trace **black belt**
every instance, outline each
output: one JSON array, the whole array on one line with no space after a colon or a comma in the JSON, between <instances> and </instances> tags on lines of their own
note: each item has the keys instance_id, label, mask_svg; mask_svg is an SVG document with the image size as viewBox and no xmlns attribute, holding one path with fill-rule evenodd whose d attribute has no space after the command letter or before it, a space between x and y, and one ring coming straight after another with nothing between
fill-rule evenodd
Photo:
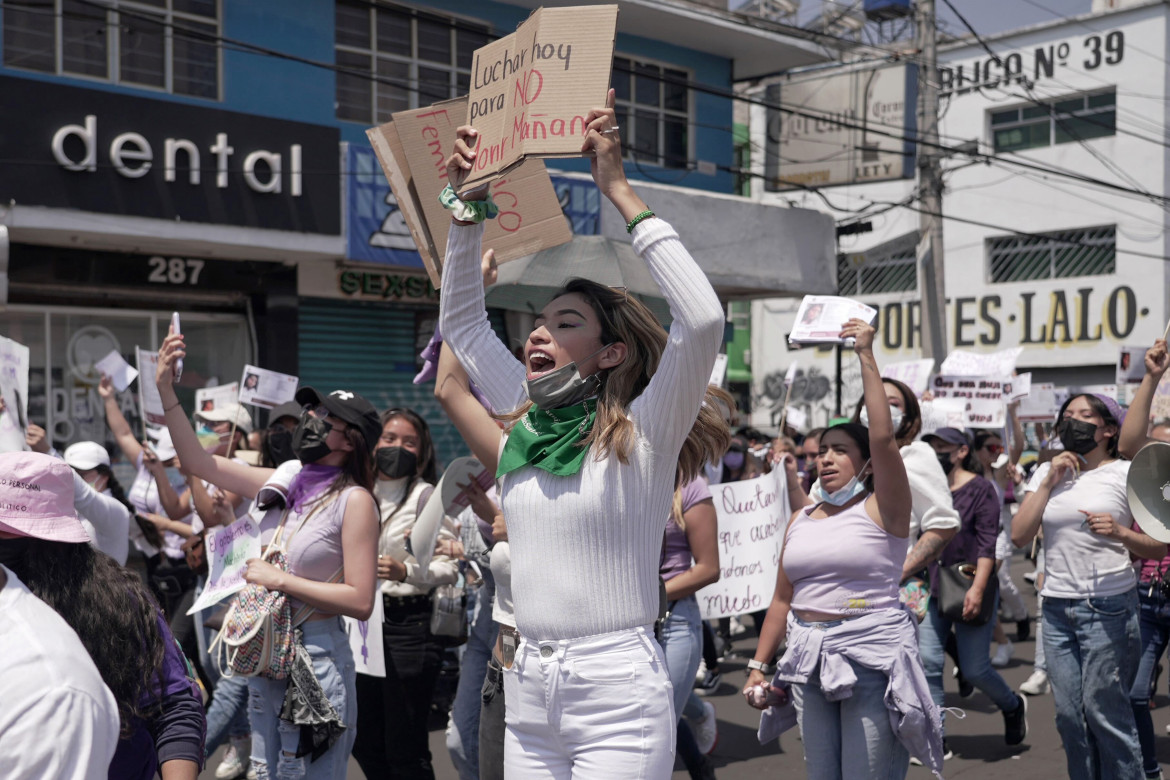
<instances>
[{"instance_id":1,"label":"black belt","mask_svg":"<svg viewBox=\"0 0 1170 780\"><path fill-rule=\"evenodd\" d=\"M393 611L397 612L406 611L418 611L431 608L432 601L430 595L393 596L387 594L383 594L384 609L388 612Z\"/></svg>"}]
</instances>

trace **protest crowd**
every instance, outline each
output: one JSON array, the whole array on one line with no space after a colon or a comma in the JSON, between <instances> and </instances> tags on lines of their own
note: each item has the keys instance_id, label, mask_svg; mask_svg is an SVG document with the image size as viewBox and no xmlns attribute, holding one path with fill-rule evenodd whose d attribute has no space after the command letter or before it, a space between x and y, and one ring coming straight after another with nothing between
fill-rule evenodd
<instances>
[{"instance_id":1,"label":"protest crowd","mask_svg":"<svg viewBox=\"0 0 1170 780\"><path fill-rule=\"evenodd\" d=\"M225 745L215 778L345 778L351 755L368 778L434 778L428 725L436 708L447 718L447 745L460 778L667 778L678 764L694 778L713 778L718 716L706 694L718 688L733 639L753 627L759 638L741 690L761 715L761 743L797 726L810 778L902 778L914 762L943 777L949 758L944 688L983 692L1001 713L1006 745L1028 740L1028 698L1052 695L1070 778L1159 778L1150 702L1169 638L1166 530L1140 527L1126 487L1130 463L1150 441L1170 441L1170 420L1150 421L1151 398L1170 361L1164 339L1145 353L1145 377L1128 409L1103 393L1071 392L1052 419L1025 430L1015 400L1003 389L998 426L968 427L939 394L884 375L873 354L874 328L856 304L810 301L802 325L835 319L825 340L843 344L859 365L863 392L849 414L802 434L782 420L775 436L739 426L732 397L710 381L725 326L722 304L676 234L626 182L611 92L609 106L590 110L581 140L599 190L627 221L634 246L671 310L669 331L629 292L576 278L550 297L517 358L492 330L483 298L498 269L482 235L495 207L484 189L459 192L476 159L476 130L463 126L447 160L449 229L444 260L440 320L423 375L472 457L439 464L428 421L409 408L376 409L337 376L335 388L296 387L259 428L237 399L186 410L175 392L188 342L177 326L161 344L154 377L164 421L139 437L120 411L112 376L99 389L116 449L79 441L58 452L43 430L28 424L25 450L0 453L0 778L195 778ZM712 493L742 484L771 498L777 566L757 607L705 596L726 571L719 538L727 502ZM1033 675L1016 691L999 675L1018 640L1037 635ZM1011 574L1032 560L1041 607L1033 615ZM136 469L133 484L119 484L110 465L122 462ZM237 398L265 387L257 371Z\"/></svg>"}]
</instances>

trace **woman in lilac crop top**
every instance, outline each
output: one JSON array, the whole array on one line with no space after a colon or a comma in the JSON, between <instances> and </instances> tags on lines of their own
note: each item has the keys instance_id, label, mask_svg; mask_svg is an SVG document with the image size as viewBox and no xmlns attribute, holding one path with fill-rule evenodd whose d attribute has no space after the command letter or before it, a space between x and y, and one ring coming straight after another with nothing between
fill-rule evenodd
<instances>
[{"instance_id":1,"label":"woman in lilac crop top","mask_svg":"<svg viewBox=\"0 0 1170 780\"><path fill-rule=\"evenodd\" d=\"M912 497L883 384L872 350L874 328L856 318L843 325L840 337L855 339L870 427L850 422L830 427L821 437L817 465L819 477L809 494L814 504L795 511L786 529L776 587L744 692L753 706L765 707L753 690L768 683L765 674L782 640L788 638L788 650L779 663L775 681L788 683L798 712L809 778L889 778L905 776L912 746L932 769L942 749L936 715L917 652L913 618L899 605L898 586L908 543ZM888 700L902 706L911 701L918 717L909 720L886 704L888 688L898 692ZM856 632L863 625L862 639L834 640L837 635Z\"/></svg>"},{"instance_id":2,"label":"woman in lilac crop top","mask_svg":"<svg viewBox=\"0 0 1170 780\"><path fill-rule=\"evenodd\" d=\"M292 442L302 468L289 484L281 542L288 554L288 572L258 558L247 561L246 581L287 595L294 610L305 604L314 610L300 625L298 635L319 690L332 707L340 729L319 726L309 729L280 718L290 680L249 677L252 742L251 762L260 777L295 775L307 780L325 780L344 776L357 731L356 668L340 615L366 621L374 610L378 516L372 493L373 481L372 451L382 431L374 406L353 392L339 390L324 396L308 386L296 392L296 401L304 408ZM183 335L170 334L162 344L156 377L172 440L184 466L191 473L225 490L253 499L275 474L275 470L253 467L204 451L174 392L174 365L185 353ZM292 705L294 720L303 708Z\"/></svg>"}]
</instances>

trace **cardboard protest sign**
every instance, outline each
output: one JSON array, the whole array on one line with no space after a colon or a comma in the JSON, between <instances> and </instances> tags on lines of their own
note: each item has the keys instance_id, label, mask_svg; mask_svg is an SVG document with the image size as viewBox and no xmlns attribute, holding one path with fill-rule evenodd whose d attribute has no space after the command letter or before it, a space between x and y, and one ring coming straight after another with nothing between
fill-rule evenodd
<instances>
[{"instance_id":1,"label":"cardboard protest sign","mask_svg":"<svg viewBox=\"0 0 1170 780\"><path fill-rule=\"evenodd\" d=\"M158 360L158 353L141 349L136 347L136 363L139 376L139 387L140 405L143 417L149 424L165 426L165 411L155 382Z\"/></svg>"},{"instance_id":2,"label":"cardboard protest sign","mask_svg":"<svg viewBox=\"0 0 1170 780\"><path fill-rule=\"evenodd\" d=\"M965 403L966 418L963 427L1000 428L1005 425L1006 413L1003 385L1006 380L998 377L957 376L939 375L931 381L931 390L936 399L962 399Z\"/></svg>"},{"instance_id":3,"label":"cardboard protest sign","mask_svg":"<svg viewBox=\"0 0 1170 780\"><path fill-rule=\"evenodd\" d=\"M202 610L243 589L246 584L244 576L247 567L246 562L251 558L259 558L261 554L260 527L246 514L229 525L209 528L206 534L206 552L208 564L208 581L201 594L186 614L190 615Z\"/></svg>"},{"instance_id":4,"label":"cardboard protest sign","mask_svg":"<svg viewBox=\"0 0 1170 780\"><path fill-rule=\"evenodd\" d=\"M112 383L118 392L124 392L138 375L138 371L128 364L117 350L112 351L93 365L104 376L110 377Z\"/></svg>"},{"instance_id":5,"label":"cardboard protest sign","mask_svg":"<svg viewBox=\"0 0 1170 780\"><path fill-rule=\"evenodd\" d=\"M195 404L196 412L206 412L213 411L238 402L239 394L239 383L231 383L230 384L211 387L198 388L195 393Z\"/></svg>"},{"instance_id":6,"label":"cardboard protest sign","mask_svg":"<svg viewBox=\"0 0 1170 780\"><path fill-rule=\"evenodd\" d=\"M445 256L450 215L437 198L448 183L445 162L457 138L457 128L467 122L467 97L461 97L424 108L394 113L389 123L366 131L434 286L440 287L442 262ZM483 246L494 248L497 262L506 262L571 240L572 234L544 165L540 160L530 160L491 184L492 196L500 211L496 218L485 223Z\"/></svg>"},{"instance_id":7,"label":"cardboard protest sign","mask_svg":"<svg viewBox=\"0 0 1170 780\"><path fill-rule=\"evenodd\" d=\"M721 576L719 581L700 590L695 594L704 620L743 614L769 608L775 587L782 539L789 515L787 491L783 469L778 468L771 473L751 480L713 485L711 490L717 515Z\"/></svg>"},{"instance_id":8,"label":"cardboard protest sign","mask_svg":"<svg viewBox=\"0 0 1170 780\"><path fill-rule=\"evenodd\" d=\"M0 452L23 451L27 449L26 434L28 423L28 395L30 352L29 348L13 340L0 336Z\"/></svg>"},{"instance_id":9,"label":"cardboard protest sign","mask_svg":"<svg viewBox=\"0 0 1170 780\"><path fill-rule=\"evenodd\" d=\"M294 401L298 383L298 377L260 368L246 364L243 370L238 399L240 403L271 409L283 403Z\"/></svg>"},{"instance_id":10,"label":"cardboard protest sign","mask_svg":"<svg viewBox=\"0 0 1170 780\"><path fill-rule=\"evenodd\" d=\"M802 300L789 339L790 345L841 344L850 339L842 340L839 336L843 323L855 318L872 324L877 314L877 310L853 299L835 296L806 295Z\"/></svg>"},{"instance_id":11,"label":"cardboard protest sign","mask_svg":"<svg viewBox=\"0 0 1170 780\"><path fill-rule=\"evenodd\" d=\"M1032 382L1029 395L1021 400L1017 413L1017 418L1022 422L1054 422L1059 409L1060 403L1057 396L1055 383L1038 383Z\"/></svg>"},{"instance_id":12,"label":"cardboard protest sign","mask_svg":"<svg viewBox=\"0 0 1170 780\"><path fill-rule=\"evenodd\" d=\"M992 353L978 353L961 350L952 350L945 359L939 369L939 374L947 376L981 376L1008 377L1012 375L1024 347L1015 347Z\"/></svg>"},{"instance_id":13,"label":"cardboard protest sign","mask_svg":"<svg viewBox=\"0 0 1170 780\"><path fill-rule=\"evenodd\" d=\"M1131 384L1140 384L1145 375L1145 366L1144 359L1147 348L1142 346L1122 346L1119 351L1119 357L1116 372L1116 384L1120 385Z\"/></svg>"},{"instance_id":14,"label":"cardboard protest sign","mask_svg":"<svg viewBox=\"0 0 1170 780\"><path fill-rule=\"evenodd\" d=\"M368 620L362 621L349 617L343 617L344 623L357 673L369 676L385 678L386 674L382 627L384 622L384 615L382 597L374 599L374 609Z\"/></svg>"},{"instance_id":15,"label":"cardboard protest sign","mask_svg":"<svg viewBox=\"0 0 1170 780\"><path fill-rule=\"evenodd\" d=\"M891 363L882 367L880 373L883 378L894 379L900 381L909 386L916 396L920 396L924 394L927 388L931 372L934 366L933 359L916 360Z\"/></svg>"},{"instance_id":16,"label":"cardboard protest sign","mask_svg":"<svg viewBox=\"0 0 1170 780\"><path fill-rule=\"evenodd\" d=\"M477 50L473 53L468 123L479 131L474 168L460 189L462 195L502 175L528 157L581 157L582 138L589 109L604 105L610 84L618 5L593 5L587 6L538 8L516 31Z\"/></svg>"}]
</instances>

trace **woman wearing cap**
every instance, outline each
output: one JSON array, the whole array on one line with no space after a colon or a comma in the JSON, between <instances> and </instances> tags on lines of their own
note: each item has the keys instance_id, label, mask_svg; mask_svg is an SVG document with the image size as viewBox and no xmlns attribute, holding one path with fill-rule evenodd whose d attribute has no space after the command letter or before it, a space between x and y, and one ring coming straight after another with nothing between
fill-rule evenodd
<instances>
[{"instance_id":1,"label":"woman wearing cap","mask_svg":"<svg viewBox=\"0 0 1170 780\"><path fill-rule=\"evenodd\" d=\"M1047 670L1055 701L1057 728L1062 738L1070 777L1077 780L1141 776L1142 768L1140 744L1130 698L1140 658L1137 582L1130 555L1157 560L1166 556L1167 546L1134 529L1125 489L1129 463L1119 458L1118 435L1126 416L1114 399L1099 394L1077 394L1065 401L1058 415L1057 431L1064 451L1038 468L1027 485L1024 499L1013 521L1013 544L1027 546L1043 524L1045 552L1041 637L1044 644Z\"/></svg>"},{"instance_id":2,"label":"woman wearing cap","mask_svg":"<svg viewBox=\"0 0 1170 780\"><path fill-rule=\"evenodd\" d=\"M842 326L841 339L853 338L860 365L869 427L851 421L830 426L820 438L817 481L812 488L812 504L793 514L785 530L776 585L744 693L751 705L765 710L779 694L767 684L789 683L802 736L808 777L814 780L833 778L866 778L888 780L905 776L912 753L937 774L942 766L940 714L930 695L918 651L916 621L899 603L899 580L909 541L912 493L882 380L872 350L874 327L855 318ZM787 726L774 707L761 720L760 739L771 738ZM770 665L784 639L788 646L772 677Z\"/></svg>"},{"instance_id":3,"label":"woman wearing cap","mask_svg":"<svg viewBox=\"0 0 1170 780\"><path fill-rule=\"evenodd\" d=\"M186 663L154 600L137 576L88 544L89 539L72 506L74 474L63 462L37 453L0 453L0 473L7 478L0 482L0 561L13 571L32 593L54 608L79 637L116 701L120 722L119 743L107 770L110 780L149 780L159 773L164 780L194 779L203 765L204 714L198 686L188 677ZM77 716L63 711L61 717Z\"/></svg>"},{"instance_id":4,"label":"woman wearing cap","mask_svg":"<svg viewBox=\"0 0 1170 780\"><path fill-rule=\"evenodd\" d=\"M407 550L409 535L415 524L422 501L429 495L438 476L434 446L428 425L416 412L405 408L393 408L381 414L382 431L373 452L378 474L374 488L381 521L378 555L379 593L384 606L383 640L386 674L382 679L363 675L358 678L359 717L354 756L368 777L433 778L428 727L430 707L444 649L430 631L433 588L458 581L458 564L446 555L435 555L425 571ZM458 538L447 528L441 534L448 539Z\"/></svg>"},{"instance_id":5,"label":"woman wearing cap","mask_svg":"<svg viewBox=\"0 0 1170 780\"><path fill-rule=\"evenodd\" d=\"M964 563L975 564L975 576L963 602L963 620L979 616L988 584L995 576L996 548L1002 503L991 482L975 473L978 464L964 431L946 426L922 438L933 448L943 472L947 475L953 504L961 519L960 529L943 550L938 561L930 564L931 592L939 593L939 568ZM920 634L920 647L923 663L934 702L941 710L944 698L943 683L944 651L948 636L954 633L959 664L965 679L985 693L1004 715L1005 741L1009 746L1021 743L1026 735L1026 699L1016 694L991 665L988 652L995 621L976 625L952 620L940 612L938 598L930 598ZM944 759L950 754L944 739Z\"/></svg>"},{"instance_id":6,"label":"woman wearing cap","mask_svg":"<svg viewBox=\"0 0 1170 780\"><path fill-rule=\"evenodd\" d=\"M75 506L81 517L81 522L97 548L111 557L121 565L125 564L128 553L129 530L132 508L120 484L111 470L109 454L104 447L95 442L78 442L69 446L63 454L64 460L93 491L79 490L75 483Z\"/></svg>"},{"instance_id":7,"label":"woman wearing cap","mask_svg":"<svg viewBox=\"0 0 1170 780\"><path fill-rule=\"evenodd\" d=\"M314 610L299 628L322 698L328 700L344 730L329 730L330 738L321 745L302 744L302 733L309 737L315 731L280 719L288 681L257 677L249 678L252 736L251 765L261 780L286 773L312 780L343 777L353 743L357 716L354 661L339 615L365 620L372 613L376 579L377 519L370 454L381 431L374 407L355 393L338 390L325 397L305 386L295 396L305 409L292 441L303 467L288 487L284 538L289 568L287 572L259 559L249 559L245 580L286 594L295 613L303 604ZM252 500L275 475L274 470L247 466L203 449L175 394L173 365L186 354L184 336L170 333L161 346L156 380L174 442L186 470L209 482Z\"/></svg>"},{"instance_id":8,"label":"woman wearing cap","mask_svg":"<svg viewBox=\"0 0 1170 780\"><path fill-rule=\"evenodd\" d=\"M1153 720L1149 711L1160 664L1170 639L1170 555L1161 559L1142 559L1137 592L1140 604L1139 621L1142 646L1140 660L1130 695L1142 753L1143 769L1146 777L1160 777ZM1160 440L1147 436L1147 423L1155 391L1170 364L1170 357L1165 340L1158 339L1145 355L1146 374L1134 397L1124 421L1119 438L1119 452L1131 460L1143 446L1152 441ZM1160 425L1154 424L1153 433L1157 435Z\"/></svg>"},{"instance_id":9,"label":"woman wearing cap","mask_svg":"<svg viewBox=\"0 0 1170 780\"><path fill-rule=\"evenodd\" d=\"M593 152L593 180L628 222L634 244L670 306L674 321L668 336L645 306L624 292L583 280L572 280L539 315L525 345L522 365L492 331L485 312L481 262L482 217L491 204L450 200L455 215L448 242L439 329L473 381L510 427L499 461L502 510L507 517L518 642L514 662L504 671L507 715L505 766L509 777L661 778L671 773L675 725L668 675L651 627L659 613L658 563L678 467L691 480L715 452L684 448L698 413L718 415L713 405L701 409L723 328L723 312L711 287L670 226L654 217L625 180L610 90L607 108L589 111L582 151ZM476 130L464 126L446 168L450 182L457 188L474 165Z\"/></svg>"}]
</instances>

